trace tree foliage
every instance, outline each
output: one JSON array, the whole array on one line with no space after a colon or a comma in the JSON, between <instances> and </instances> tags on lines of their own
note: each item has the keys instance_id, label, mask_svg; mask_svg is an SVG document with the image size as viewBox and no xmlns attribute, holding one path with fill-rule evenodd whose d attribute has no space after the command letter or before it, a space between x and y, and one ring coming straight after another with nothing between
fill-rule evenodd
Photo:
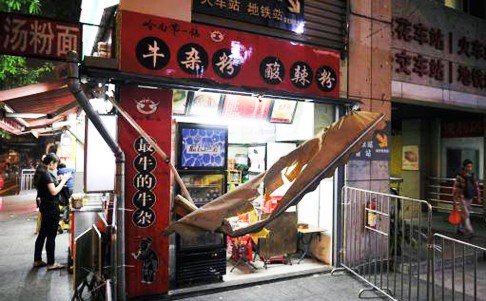
<instances>
[{"instance_id":1,"label":"tree foliage","mask_svg":"<svg viewBox=\"0 0 486 301\"><path fill-rule=\"evenodd\" d=\"M25 13L32 14L39 14L41 11L41 4L39 0L0 0L0 10L8 12L12 12L12 11Z\"/></svg>"},{"instance_id":2,"label":"tree foliage","mask_svg":"<svg viewBox=\"0 0 486 301\"><path fill-rule=\"evenodd\" d=\"M52 71L53 64L49 63L45 63L39 67L28 67L27 65L26 58L13 56L5 56L0 56L0 90L4 90L16 87L37 83L42 76Z\"/></svg>"},{"instance_id":3,"label":"tree foliage","mask_svg":"<svg viewBox=\"0 0 486 301\"><path fill-rule=\"evenodd\" d=\"M43 75L49 73L52 69L52 63L45 63L39 67L29 67L27 63L27 59L23 57L10 56L6 55L0 55L0 90L4 90L30 84L37 83ZM29 14L41 14L41 4L40 0L0 0L0 11L11 12L19 12Z\"/></svg>"}]
</instances>

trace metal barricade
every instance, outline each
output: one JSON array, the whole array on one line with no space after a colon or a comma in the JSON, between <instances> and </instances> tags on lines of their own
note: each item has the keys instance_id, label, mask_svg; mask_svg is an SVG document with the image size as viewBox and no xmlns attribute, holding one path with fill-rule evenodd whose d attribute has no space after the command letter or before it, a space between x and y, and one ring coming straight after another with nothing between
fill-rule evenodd
<instances>
[{"instance_id":1,"label":"metal barricade","mask_svg":"<svg viewBox=\"0 0 486 301\"><path fill-rule=\"evenodd\" d=\"M341 266L371 286L371 289L364 289L359 292L360 299L367 290L377 290L393 300L429 300L430 290L431 248L431 225L432 207L426 201L388 194L380 193L349 187L343 187L342 200L341 204L342 208L342 244L340 254Z\"/></svg>"},{"instance_id":2,"label":"metal barricade","mask_svg":"<svg viewBox=\"0 0 486 301\"><path fill-rule=\"evenodd\" d=\"M20 191L30 190L34 189L33 176L34 178L35 169L23 169L21 170L20 185Z\"/></svg>"},{"instance_id":3,"label":"metal barricade","mask_svg":"<svg viewBox=\"0 0 486 301\"><path fill-rule=\"evenodd\" d=\"M432 300L486 300L485 290L486 254L486 249L469 243L439 234L434 234L434 253L432 258L434 270L432 274L432 281L433 285L432 296Z\"/></svg>"},{"instance_id":4,"label":"metal barricade","mask_svg":"<svg viewBox=\"0 0 486 301\"><path fill-rule=\"evenodd\" d=\"M449 178L427 177L426 192L426 200L430 202L434 210L445 211L452 211L453 198L452 191L453 193L454 178ZM471 213L481 215L485 212L482 204L473 203L471 207ZM484 191L484 186L483 181L480 181L480 193L482 198Z\"/></svg>"}]
</instances>

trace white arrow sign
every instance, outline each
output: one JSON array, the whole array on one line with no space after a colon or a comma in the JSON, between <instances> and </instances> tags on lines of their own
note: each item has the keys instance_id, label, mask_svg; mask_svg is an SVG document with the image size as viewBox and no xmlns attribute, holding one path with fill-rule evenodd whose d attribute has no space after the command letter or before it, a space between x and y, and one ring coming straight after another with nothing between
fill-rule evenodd
<instances>
[{"instance_id":1,"label":"white arrow sign","mask_svg":"<svg viewBox=\"0 0 486 301\"><path fill-rule=\"evenodd\" d=\"M289 5L288 10L292 13L300 14L300 8L301 10L300 4L300 0L287 0L289 1Z\"/></svg>"}]
</instances>

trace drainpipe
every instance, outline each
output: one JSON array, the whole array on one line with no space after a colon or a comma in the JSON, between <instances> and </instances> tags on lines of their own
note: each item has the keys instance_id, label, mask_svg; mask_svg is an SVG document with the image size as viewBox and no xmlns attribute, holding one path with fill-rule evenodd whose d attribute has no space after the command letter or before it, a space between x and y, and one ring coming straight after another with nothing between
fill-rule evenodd
<instances>
[{"instance_id":1,"label":"drainpipe","mask_svg":"<svg viewBox=\"0 0 486 301\"><path fill-rule=\"evenodd\" d=\"M78 67L79 59L78 55L74 50L67 53L68 85L71 92L85 112L88 118L93 124L114 154L116 159L116 177L115 192L116 198L114 204L114 208L112 234L112 260L112 283L114 281L113 300L126 300L125 257L125 155L117 143L112 138L107 131L98 115L90 104L85 94L81 88L79 80L79 71Z\"/></svg>"}]
</instances>

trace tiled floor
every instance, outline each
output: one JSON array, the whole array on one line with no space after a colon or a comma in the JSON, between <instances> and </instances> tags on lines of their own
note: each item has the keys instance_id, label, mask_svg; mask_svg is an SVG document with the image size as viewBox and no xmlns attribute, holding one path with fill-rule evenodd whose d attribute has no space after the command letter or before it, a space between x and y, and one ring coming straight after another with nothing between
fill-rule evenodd
<instances>
[{"instance_id":1,"label":"tiled floor","mask_svg":"<svg viewBox=\"0 0 486 301\"><path fill-rule=\"evenodd\" d=\"M294 259L292 265L286 264L268 264L266 270L262 261L257 259L253 264L258 268L256 270L251 268L246 265L242 264L237 267L231 272L234 263L229 260L226 274L223 279L228 282L255 279L265 277L271 277L284 274L308 271L319 269L326 269L330 271L331 267L313 259L307 258L303 260L300 264L297 264L298 260Z\"/></svg>"}]
</instances>

